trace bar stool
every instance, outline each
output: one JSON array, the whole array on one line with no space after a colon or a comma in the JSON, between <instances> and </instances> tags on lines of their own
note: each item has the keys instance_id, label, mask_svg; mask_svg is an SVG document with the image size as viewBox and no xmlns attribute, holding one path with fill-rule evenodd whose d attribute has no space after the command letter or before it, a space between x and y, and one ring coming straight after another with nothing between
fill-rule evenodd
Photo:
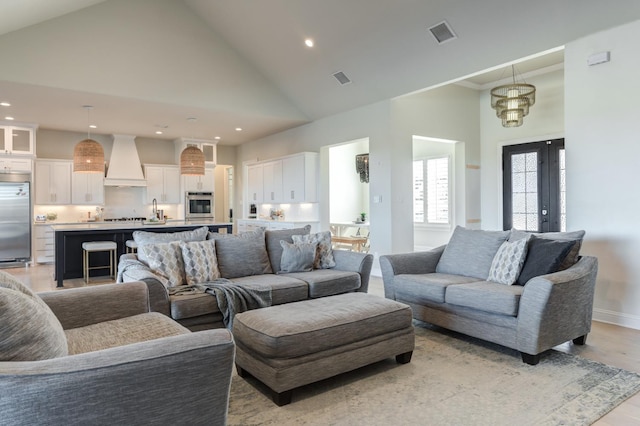
<instances>
[{"instance_id":1,"label":"bar stool","mask_svg":"<svg viewBox=\"0 0 640 426\"><path fill-rule=\"evenodd\" d=\"M89 284L89 271L95 269L104 269L109 268L111 276L115 281L117 269L116 257L117 245L115 242L107 241L100 241L96 242L86 242L82 243L83 253L83 275L86 283ZM90 267L89 256L91 252L103 252L108 250L109 254L109 265Z\"/></svg>"},{"instance_id":2,"label":"bar stool","mask_svg":"<svg viewBox=\"0 0 640 426\"><path fill-rule=\"evenodd\" d=\"M128 240L125 242L126 248L126 253L137 253L138 244L137 244L135 240Z\"/></svg>"}]
</instances>

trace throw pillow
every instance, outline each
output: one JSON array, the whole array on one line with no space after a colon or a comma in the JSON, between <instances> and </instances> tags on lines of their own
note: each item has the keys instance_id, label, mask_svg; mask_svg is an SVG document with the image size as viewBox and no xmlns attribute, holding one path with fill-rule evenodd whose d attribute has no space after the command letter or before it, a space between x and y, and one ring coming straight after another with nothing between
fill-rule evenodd
<instances>
[{"instance_id":1,"label":"throw pillow","mask_svg":"<svg viewBox=\"0 0 640 426\"><path fill-rule=\"evenodd\" d=\"M42 300L23 284L4 271L0 271L0 334L0 361L32 361L67 356L68 352L67 340L62 326L57 318L48 306Z\"/></svg>"},{"instance_id":2,"label":"throw pillow","mask_svg":"<svg viewBox=\"0 0 640 426\"><path fill-rule=\"evenodd\" d=\"M296 235L305 235L309 234L311 227L310 225L306 225L305 227L299 228L280 230L267 230L265 233L265 239L266 247L273 272L276 273L280 270L281 258L283 250L282 246L280 245L280 241L285 241L291 243L293 242L292 238Z\"/></svg>"},{"instance_id":3,"label":"throw pillow","mask_svg":"<svg viewBox=\"0 0 640 426\"><path fill-rule=\"evenodd\" d=\"M585 234L584 230L564 232L531 233L514 229L512 229L509 239L511 241L533 235L542 238L563 241L574 241L574 244L565 258L561 263L559 270L564 270L574 265L579 259L579 253L583 239Z\"/></svg>"},{"instance_id":4,"label":"throw pillow","mask_svg":"<svg viewBox=\"0 0 640 426\"><path fill-rule=\"evenodd\" d=\"M326 231L307 235L296 235L292 236L292 239L295 244L306 243L316 243L317 246L314 263L314 269L328 269L336 266L335 260L333 254L331 240L331 231Z\"/></svg>"},{"instance_id":5,"label":"throw pillow","mask_svg":"<svg viewBox=\"0 0 640 426\"><path fill-rule=\"evenodd\" d=\"M179 240L168 243L146 244L138 248L138 252L143 251L148 261L148 264L154 273L158 274L166 278L169 282L168 287L184 285L186 280L185 275L185 269Z\"/></svg>"},{"instance_id":6,"label":"throw pillow","mask_svg":"<svg viewBox=\"0 0 640 426\"><path fill-rule=\"evenodd\" d=\"M148 265L148 260L146 257L146 253L140 248L146 244L167 243L174 241L183 241L187 242L194 241L205 241L209 232L208 227L204 226L193 230L167 233L159 232L137 231L133 231L133 238L138 245L138 259Z\"/></svg>"},{"instance_id":7,"label":"throw pillow","mask_svg":"<svg viewBox=\"0 0 640 426\"><path fill-rule=\"evenodd\" d=\"M283 241L279 241L283 250L281 258L281 263L279 273L307 272L312 270L314 265L314 261L316 253L317 243L298 243L294 244Z\"/></svg>"},{"instance_id":8,"label":"throw pillow","mask_svg":"<svg viewBox=\"0 0 640 426\"><path fill-rule=\"evenodd\" d=\"M440 273L472 277L486 280L489 274L494 257L503 242L507 240L511 231L496 231L470 230L463 227L457 226L438 263L436 266L436 272Z\"/></svg>"},{"instance_id":9,"label":"throw pillow","mask_svg":"<svg viewBox=\"0 0 640 426\"><path fill-rule=\"evenodd\" d=\"M498 283L508 285L513 285L516 281L524 264L527 252L528 242L529 238L524 238L512 242L506 241L501 245L493 260L487 280Z\"/></svg>"},{"instance_id":10,"label":"throw pillow","mask_svg":"<svg viewBox=\"0 0 640 426\"><path fill-rule=\"evenodd\" d=\"M179 242L182 254L185 270L186 283L189 285L213 281L220 278L220 274L215 251L215 241L207 240L208 241L185 242Z\"/></svg>"},{"instance_id":11,"label":"throw pillow","mask_svg":"<svg viewBox=\"0 0 640 426\"><path fill-rule=\"evenodd\" d=\"M559 241L532 236L530 240L526 259L520 275L517 280L517 285L525 285L527 281L534 277L556 272L559 270L561 264L575 243L575 241Z\"/></svg>"},{"instance_id":12,"label":"throw pillow","mask_svg":"<svg viewBox=\"0 0 640 426\"><path fill-rule=\"evenodd\" d=\"M273 273L265 245L265 229L262 227L253 231L246 232L235 235L231 234L210 234L210 238L215 239L216 255L221 277L230 279L246 276L268 274Z\"/></svg>"}]
</instances>

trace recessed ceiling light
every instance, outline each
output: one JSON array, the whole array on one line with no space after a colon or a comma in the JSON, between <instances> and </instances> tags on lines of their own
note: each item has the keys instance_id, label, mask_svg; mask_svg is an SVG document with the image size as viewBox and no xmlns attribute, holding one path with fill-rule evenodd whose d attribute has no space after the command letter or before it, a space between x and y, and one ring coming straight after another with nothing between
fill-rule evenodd
<instances>
[{"instance_id":1,"label":"recessed ceiling light","mask_svg":"<svg viewBox=\"0 0 640 426\"><path fill-rule=\"evenodd\" d=\"M236 127L235 130L239 132L243 130L242 128L238 127Z\"/></svg>"},{"instance_id":2,"label":"recessed ceiling light","mask_svg":"<svg viewBox=\"0 0 640 426\"><path fill-rule=\"evenodd\" d=\"M309 38L306 38L304 42L307 47L312 47L314 46L314 42L313 39Z\"/></svg>"},{"instance_id":3,"label":"recessed ceiling light","mask_svg":"<svg viewBox=\"0 0 640 426\"><path fill-rule=\"evenodd\" d=\"M8 121L14 120L14 117L8 116L4 117L5 119L6 120L10 120Z\"/></svg>"},{"instance_id":4,"label":"recessed ceiling light","mask_svg":"<svg viewBox=\"0 0 640 426\"><path fill-rule=\"evenodd\" d=\"M12 105L11 104L7 102L0 102L0 106L8 107Z\"/></svg>"},{"instance_id":5,"label":"recessed ceiling light","mask_svg":"<svg viewBox=\"0 0 640 426\"><path fill-rule=\"evenodd\" d=\"M97 127L96 125L89 125L89 128L94 129L98 128Z\"/></svg>"},{"instance_id":6,"label":"recessed ceiling light","mask_svg":"<svg viewBox=\"0 0 640 426\"><path fill-rule=\"evenodd\" d=\"M219 136L215 136L214 138L215 140L219 140L222 138Z\"/></svg>"},{"instance_id":7,"label":"recessed ceiling light","mask_svg":"<svg viewBox=\"0 0 640 426\"><path fill-rule=\"evenodd\" d=\"M163 134L163 132L158 130L159 131L157 131L154 133L160 135Z\"/></svg>"}]
</instances>

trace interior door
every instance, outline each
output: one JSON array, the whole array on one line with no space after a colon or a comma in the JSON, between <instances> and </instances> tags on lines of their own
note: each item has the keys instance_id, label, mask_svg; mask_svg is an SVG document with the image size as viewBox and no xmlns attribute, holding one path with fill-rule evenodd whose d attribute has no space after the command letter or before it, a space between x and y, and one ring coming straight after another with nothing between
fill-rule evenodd
<instances>
[{"instance_id":1,"label":"interior door","mask_svg":"<svg viewBox=\"0 0 640 426\"><path fill-rule=\"evenodd\" d=\"M565 162L564 138L552 140L507 146L503 147L503 228L507 230L513 228L534 232L562 231L566 229Z\"/></svg>"}]
</instances>

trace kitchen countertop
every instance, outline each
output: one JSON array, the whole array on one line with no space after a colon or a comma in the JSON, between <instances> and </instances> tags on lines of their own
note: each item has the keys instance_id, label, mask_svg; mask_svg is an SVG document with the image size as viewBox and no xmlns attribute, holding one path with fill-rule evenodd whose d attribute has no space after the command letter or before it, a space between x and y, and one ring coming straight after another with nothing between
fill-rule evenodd
<instances>
[{"instance_id":1,"label":"kitchen countertop","mask_svg":"<svg viewBox=\"0 0 640 426\"><path fill-rule=\"evenodd\" d=\"M75 230L82 231L90 229L149 229L169 227L174 227L191 226L195 227L199 226L222 225L232 225L231 222L197 221L175 220L170 220L165 223L159 224L155 224L143 223L140 221L99 222L65 223L38 223L51 226L54 231L73 231Z\"/></svg>"}]
</instances>

